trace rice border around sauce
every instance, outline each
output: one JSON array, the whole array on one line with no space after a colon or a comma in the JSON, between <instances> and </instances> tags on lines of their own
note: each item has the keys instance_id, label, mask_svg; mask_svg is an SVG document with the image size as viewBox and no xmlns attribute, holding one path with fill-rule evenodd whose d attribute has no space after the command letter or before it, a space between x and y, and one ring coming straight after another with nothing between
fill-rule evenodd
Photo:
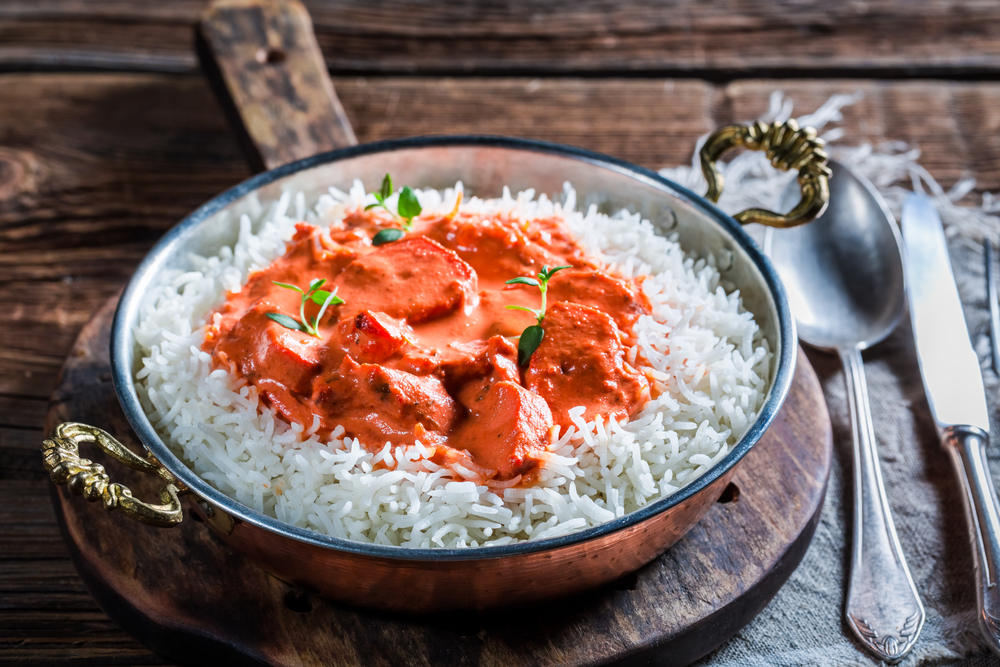
<instances>
[{"instance_id":1,"label":"rice border around sauce","mask_svg":"<svg viewBox=\"0 0 1000 667\"><path fill-rule=\"evenodd\" d=\"M503 213L529 218L561 213L587 253L604 261L609 272L624 278L640 277L654 314L640 318L626 357L652 375L666 389L627 424L576 421L576 427L547 449L542 477L533 488L489 490L421 458L422 447L388 446L372 454L338 428L331 443L321 443L313 434L319 424L289 426L258 402L255 388L213 365L210 356L201 350L206 315L221 303L225 290L239 289L251 271L264 267L281 254L298 221L328 224L352 209L374 201L357 181L348 194L333 189L308 211L303 196L286 193L254 224L244 215L237 243L213 257L192 259L198 271L173 271L144 301L134 333L143 360L136 387L147 415L168 446L199 475L236 501L283 522L353 541L424 548L496 545L561 536L598 525L645 506L690 483L722 458L755 420L767 393L772 355L750 313L742 311L737 293L726 295L712 263L687 257L674 240L658 236L650 223L624 211L610 217L591 210L575 212L575 194L567 184L562 205L530 191L491 200L467 199L462 212ZM418 192L425 213L448 212L454 203L455 190Z\"/></svg>"}]
</instances>

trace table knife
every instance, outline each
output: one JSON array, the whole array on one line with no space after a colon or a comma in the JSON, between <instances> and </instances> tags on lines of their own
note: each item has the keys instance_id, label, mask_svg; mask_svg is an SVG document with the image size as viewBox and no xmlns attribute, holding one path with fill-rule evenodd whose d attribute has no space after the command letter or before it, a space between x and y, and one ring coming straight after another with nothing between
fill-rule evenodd
<instances>
[{"instance_id":1,"label":"table knife","mask_svg":"<svg viewBox=\"0 0 1000 667\"><path fill-rule=\"evenodd\" d=\"M978 620L988 645L995 654L1000 654L1000 509L989 473L985 451L989 436L989 418L978 356L972 347L951 265L941 220L929 198L911 193L904 202L901 218L905 252L904 263L911 319L921 374L926 394L943 446L949 454L961 484L964 507L971 535L977 586Z\"/></svg>"}]
</instances>

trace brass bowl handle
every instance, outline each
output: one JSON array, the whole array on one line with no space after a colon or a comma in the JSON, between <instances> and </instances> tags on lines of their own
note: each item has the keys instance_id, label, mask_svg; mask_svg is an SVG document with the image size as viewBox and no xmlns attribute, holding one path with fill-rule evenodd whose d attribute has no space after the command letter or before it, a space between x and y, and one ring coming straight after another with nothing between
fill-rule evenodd
<instances>
[{"instance_id":1,"label":"brass bowl handle","mask_svg":"<svg viewBox=\"0 0 1000 667\"><path fill-rule=\"evenodd\" d=\"M55 484L65 484L73 494L81 495L92 503L100 499L108 511L119 509L127 517L152 526L171 527L179 524L183 517L178 495L189 492L172 474L157 462L141 458L103 430L82 423L65 422L56 427L53 437L43 442L42 450L45 467ZM119 483L111 483L103 466L79 457L79 443L93 443L120 462L134 469L158 475L169 483L160 493L161 505L150 505L135 499L129 489Z\"/></svg>"},{"instance_id":2,"label":"brass bowl handle","mask_svg":"<svg viewBox=\"0 0 1000 667\"><path fill-rule=\"evenodd\" d=\"M797 169L802 198L799 204L786 215L764 209L750 208L733 216L740 224L759 223L772 227L787 228L806 223L823 214L829 199L828 180L832 173L827 164L828 156L822 149L825 144L811 127L799 128L795 120L791 119L781 123L775 122L769 125L759 121L750 126L736 125L719 128L709 136L699 153L703 173L708 183L707 199L717 202L724 185L724 180L715 163L723 153L734 147L743 146L750 150L764 150L772 165L783 170Z\"/></svg>"}]
</instances>

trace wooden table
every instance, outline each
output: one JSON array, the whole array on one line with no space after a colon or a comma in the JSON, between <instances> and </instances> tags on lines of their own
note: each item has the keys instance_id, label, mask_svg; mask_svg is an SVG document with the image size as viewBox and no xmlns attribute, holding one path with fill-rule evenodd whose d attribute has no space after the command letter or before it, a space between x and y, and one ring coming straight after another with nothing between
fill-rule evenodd
<instances>
[{"instance_id":1,"label":"wooden table","mask_svg":"<svg viewBox=\"0 0 1000 667\"><path fill-rule=\"evenodd\" d=\"M340 96L360 141L424 134L480 132L537 138L587 147L655 168L688 162L698 136L726 122L753 118L766 109L770 92L780 88L795 100L797 112L811 111L834 92L864 91L865 99L845 110L845 142L905 140L923 149L922 164L947 187L967 173L978 179L978 193L1000 189L1000 23L1000 6L964 0L901 7L887 0L782 3L729 0L712 4L592 0L547 2L431 3L307 0ZM201 0L5 0L0 7L0 303L6 321L0 328L0 660L33 665L64 663L102 665L167 664L121 631L97 607L76 575L56 527L39 450L45 406L57 373L79 329L98 306L123 286L143 255L163 232L196 206L249 175L242 152L198 70L190 44Z\"/></svg>"}]
</instances>

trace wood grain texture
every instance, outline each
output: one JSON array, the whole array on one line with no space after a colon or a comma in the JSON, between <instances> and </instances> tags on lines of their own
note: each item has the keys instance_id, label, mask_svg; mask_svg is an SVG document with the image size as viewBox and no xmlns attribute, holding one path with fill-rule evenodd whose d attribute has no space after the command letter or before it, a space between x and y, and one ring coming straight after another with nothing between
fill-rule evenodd
<instances>
[{"instance_id":1,"label":"wood grain texture","mask_svg":"<svg viewBox=\"0 0 1000 667\"><path fill-rule=\"evenodd\" d=\"M83 324L100 305L122 287L144 254L162 233L197 206L250 175L243 154L209 88L200 77L135 74L0 74L0 311L8 317L0 329L0 449L0 571L24 574L0 580L0 648L19 662L41 666L74 660L86 665L164 664L104 616L76 577L58 533L37 448L42 436L41 417L60 368ZM697 138L719 124L755 117L765 109L770 91L781 88L796 101L796 111L809 112L830 95L862 89L867 97L844 112L845 143L906 139L923 149L922 164L947 187L967 172L979 180L978 192L1000 188L1000 83L747 80L722 87L694 80L651 79L382 77L343 76L333 80L360 141L444 132L492 132L575 144L652 167L688 163ZM167 20L185 3L159 3L156 11ZM106 15L122 10L123 23L138 4L123 1ZM38 3L30 6L59 13L63 5ZM0 26L6 25L4 15L15 3L0 4Z\"/></svg>"},{"instance_id":2,"label":"wood grain texture","mask_svg":"<svg viewBox=\"0 0 1000 667\"><path fill-rule=\"evenodd\" d=\"M250 175L239 148L206 84L199 78L156 75L0 74L0 307L17 325L0 328L0 395L45 398L80 326L101 302L120 288L156 239L191 210ZM766 109L769 92L783 87L803 111L812 110L833 93L863 90L865 99L844 111L845 143L904 139L922 148L921 162L948 187L966 173L978 178L978 192L1000 189L1000 84L966 84L931 82L815 81L794 83L755 79L718 87L696 81L659 80L386 78L339 77L334 82L361 141L438 133L497 133L575 144L651 167L688 163L697 138L720 124L754 117Z\"/></svg>"},{"instance_id":3,"label":"wood grain texture","mask_svg":"<svg viewBox=\"0 0 1000 667\"><path fill-rule=\"evenodd\" d=\"M567 600L511 611L410 616L361 611L308 596L262 571L222 543L189 512L179 528L166 530L140 525L69 494L62 486L54 494L56 512L73 559L89 589L113 619L158 652L183 662L208 666L222 660L282 666L391 664L468 665L558 665L637 664L651 660L661 665L685 665L716 647L756 615L793 571L811 539L822 503L831 461L832 434L819 382L801 350L792 391L774 425L740 465L723 499L678 544L648 566L612 586ZM65 366L45 423L48 430L61 421L81 421L101 426L135 448L136 444L109 382L100 381L109 369L108 342L114 303L112 299L82 331ZM98 454L80 453L106 465L112 480L125 484L140 498L155 497L162 480L127 469Z\"/></svg>"},{"instance_id":4,"label":"wood grain texture","mask_svg":"<svg viewBox=\"0 0 1000 667\"><path fill-rule=\"evenodd\" d=\"M994 3L971 0L939 0L917 3L871 0L856 2L724 0L712 3L592 0L466 2L459 0L419 3L408 0L308 0L320 47L334 72L513 73L634 72L681 73L719 80L727 77L838 72L860 76L987 76L1000 70L1000 8ZM204 3L200 0L7 0L0 9L0 68L86 68L194 72L197 64L191 50L191 33Z\"/></svg>"},{"instance_id":5,"label":"wood grain texture","mask_svg":"<svg viewBox=\"0 0 1000 667\"><path fill-rule=\"evenodd\" d=\"M315 38L309 14L302 4L293 0L213 0L203 13L197 31L197 49L201 65L239 136L254 171L263 171L323 152L355 145L357 140L331 83Z\"/></svg>"},{"instance_id":6,"label":"wood grain texture","mask_svg":"<svg viewBox=\"0 0 1000 667\"><path fill-rule=\"evenodd\" d=\"M1000 64L1000 6L979 0L934 0L922 3L723 0L715 3L585 0L414 3L408 0L305 0L314 18L320 46L350 120L362 141L448 131L505 133L581 145L655 168L688 162L697 137L719 124L754 117L764 109L770 90L782 88L807 112L834 93L863 89L866 99L845 111L846 143L903 139L919 144L924 165L947 186L966 173L979 179L979 192L1000 190L1000 88L995 82ZM72 565L58 530L37 448L48 394L83 322L123 285L142 256L163 232L193 208L249 175L239 144L198 72L191 37L204 0L7 0L0 4L0 70L141 71L189 75L0 74L0 311L8 317L0 329L0 662L42 666L169 664L123 632L94 602ZM877 81L858 77L983 79L975 83ZM481 74L526 76L485 79L437 76ZM432 73L425 78L381 77L378 73ZM447 655L451 645L437 645L437 655ZM580 73L608 78L567 78Z\"/></svg>"}]
</instances>

